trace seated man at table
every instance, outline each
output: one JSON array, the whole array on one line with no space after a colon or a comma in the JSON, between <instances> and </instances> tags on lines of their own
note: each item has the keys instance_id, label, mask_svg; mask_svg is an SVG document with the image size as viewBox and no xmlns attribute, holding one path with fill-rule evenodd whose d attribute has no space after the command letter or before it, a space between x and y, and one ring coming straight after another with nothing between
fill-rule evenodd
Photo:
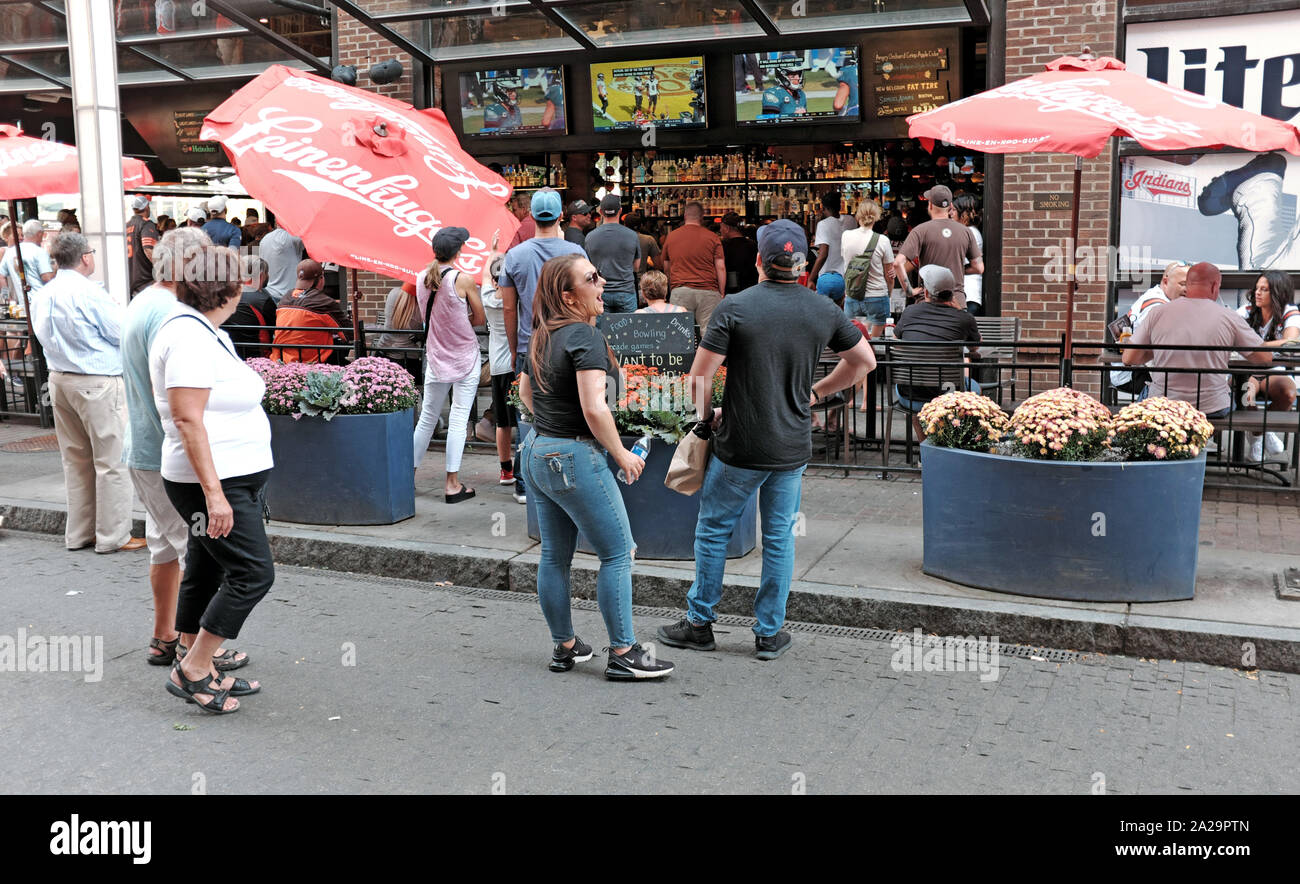
<instances>
[{"instance_id":1,"label":"seated man at table","mask_svg":"<svg viewBox=\"0 0 1300 884\"><path fill-rule=\"evenodd\" d=\"M1130 348L1123 350L1124 365L1148 365L1154 369L1173 368L1227 370L1231 351L1167 350L1146 350L1147 346L1261 347L1262 340L1237 313L1218 303L1222 275L1215 265L1202 261L1188 270L1184 297L1153 307L1128 341ZM1153 373L1150 393L1191 403L1211 418L1225 418L1233 408L1228 374L1208 373ZM1263 364L1271 362L1272 354L1266 351L1242 354L1249 362Z\"/></svg>"},{"instance_id":2,"label":"seated man at table","mask_svg":"<svg viewBox=\"0 0 1300 884\"><path fill-rule=\"evenodd\" d=\"M346 351L330 349L331 345L351 343L351 321L342 310L339 302L324 291L324 269L320 263L309 259L299 262L295 289L281 301L276 310L276 330L270 357L274 361L341 364Z\"/></svg>"},{"instance_id":3,"label":"seated man at table","mask_svg":"<svg viewBox=\"0 0 1300 884\"><path fill-rule=\"evenodd\" d=\"M941 265L927 264L919 270L921 286L917 293L924 293L924 299L911 305L904 310L895 328L895 335L903 341L964 342L979 342L981 339L975 317L956 303L955 292L958 287L951 271ZM919 441L925 438L917 414L926 403L945 391L939 387L911 386L901 383L896 386L896 394L902 407L912 413L912 422ZM965 389L978 393L980 386L968 376L964 378ZM978 348L972 347L968 353L972 358L978 356Z\"/></svg>"}]
</instances>

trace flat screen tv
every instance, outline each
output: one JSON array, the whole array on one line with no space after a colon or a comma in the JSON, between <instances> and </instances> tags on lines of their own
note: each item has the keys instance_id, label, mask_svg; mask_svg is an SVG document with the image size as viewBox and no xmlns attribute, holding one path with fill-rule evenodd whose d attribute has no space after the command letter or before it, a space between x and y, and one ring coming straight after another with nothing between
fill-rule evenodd
<instances>
[{"instance_id":1,"label":"flat screen tv","mask_svg":"<svg viewBox=\"0 0 1300 884\"><path fill-rule=\"evenodd\" d=\"M859 99L860 83L856 48L829 48L821 49L739 54L733 57L737 124L741 126L799 124L814 122L858 122L861 118Z\"/></svg>"},{"instance_id":2,"label":"flat screen tv","mask_svg":"<svg viewBox=\"0 0 1300 884\"><path fill-rule=\"evenodd\" d=\"M651 124L664 128L706 128L704 60L701 56L591 64L592 104L595 131L643 127Z\"/></svg>"},{"instance_id":3,"label":"flat screen tv","mask_svg":"<svg viewBox=\"0 0 1300 884\"><path fill-rule=\"evenodd\" d=\"M460 77L460 106L464 135L474 137L494 137L539 134L565 134L567 130L563 68L558 66L516 69L503 69L462 73Z\"/></svg>"}]
</instances>

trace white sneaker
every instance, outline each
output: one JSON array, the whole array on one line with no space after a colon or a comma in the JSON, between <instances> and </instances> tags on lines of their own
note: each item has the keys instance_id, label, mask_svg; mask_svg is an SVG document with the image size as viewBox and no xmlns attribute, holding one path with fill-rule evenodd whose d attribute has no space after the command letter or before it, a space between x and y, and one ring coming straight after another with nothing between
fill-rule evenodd
<instances>
[{"instance_id":1,"label":"white sneaker","mask_svg":"<svg viewBox=\"0 0 1300 884\"><path fill-rule=\"evenodd\" d=\"M1265 447L1269 454L1279 454L1285 451L1285 442L1278 433L1271 432L1265 433Z\"/></svg>"},{"instance_id":2,"label":"white sneaker","mask_svg":"<svg viewBox=\"0 0 1300 884\"><path fill-rule=\"evenodd\" d=\"M1249 444L1249 450L1248 461L1254 463L1261 463L1263 460L1263 439L1259 435L1252 433L1246 433L1246 440Z\"/></svg>"}]
</instances>

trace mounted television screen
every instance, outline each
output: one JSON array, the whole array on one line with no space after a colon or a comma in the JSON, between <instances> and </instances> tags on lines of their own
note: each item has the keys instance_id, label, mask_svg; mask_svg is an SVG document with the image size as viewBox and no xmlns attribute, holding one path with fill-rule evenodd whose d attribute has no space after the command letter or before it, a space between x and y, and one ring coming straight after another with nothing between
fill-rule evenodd
<instances>
[{"instance_id":1,"label":"mounted television screen","mask_svg":"<svg viewBox=\"0 0 1300 884\"><path fill-rule=\"evenodd\" d=\"M738 125L773 125L814 122L860 122L857 48L831 48L810 50L740 54L733 57L736 100L736 120Z\"/></svg>"},{"instance_id":2,"label":"mounted television screen","mask_svg":"<svg viewBox=\"0 0 1300 884\"><path fill-rule=\"evenodd\" d=\"M678 58L591 64L592 102L595 131L604 131L623 128L641 128L651 123L662 128L706 128L704 63L702 55Z\"/></svg>"},{"instance_id":3,"label":"mounted television screen","mask_svg":"<svg viewBox=\"0 0 1300 884\"><path fill-rule=\"evenodd\" d=\"M563 67L553 66L521 69L504 69L460 74L460 102L463 130L466 136L501 136L567 132Z\"/></svg>"}]
</instances>

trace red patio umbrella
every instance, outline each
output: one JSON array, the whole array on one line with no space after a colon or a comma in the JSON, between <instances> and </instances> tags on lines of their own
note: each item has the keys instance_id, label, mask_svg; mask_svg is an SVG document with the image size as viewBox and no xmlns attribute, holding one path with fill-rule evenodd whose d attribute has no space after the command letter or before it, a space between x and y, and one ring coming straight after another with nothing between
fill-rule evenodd
<instances>
[{"instance_id":1,"label":"red patio umbrella","mask_svg":"<svg viewBox=\"0 0 1300 884\"><path fill-rule=\"evenodd\" d=\"M54 193L73 193L79 191L79 174L76 148L62 143L23 135L21 129L12 125L0 124L0 200L18 200ZM129 188L152 183L153 179L144 161L124 157L122 161L123 184Z\"/></svg>"},{"instance_id":2,"label":"red patio umbrella","mask_svg":"<svg viewBox=\"0 0 1300 884\"><path fill-rule=\"evenodd\" d=\"M1127 71L1123 63L1111 57L1085 58L1068 56L1046 64L1046 71L908 118L909 133L931 151L936 140L989 153L1067 153L1076 155L1070 244L1077 242L1082 157L1098 156L1113 136L1129 136L1150 149L1169 151L1229 146L1262 152L1281 149L1300 156L1300 131L1293 125L1218 102ZM1071 255L1067 287L1066 358L1071 356L1076 263Z\"/></svg>"},{"instance_id":3,"label":"red patio umbrella","mask_svg":"<svg viewBox=\"0 0 1300 884\"><path fill-rule=\"evenodd\" d=\"M22 237L17 225L17 213L15 201L49 194L78 192L80 188L77 151L75 147L50 140L26 136L18 126L0 123L0 200L8 201L15 242L20 244ZM152 183L153 179L145 163L138 159L123 157L122 162L123 186L131 187ZM29 334L33 340L28 299L29 286L23 261L16 260Z\"/></svg>"},{"instance_id":4,"label":"red patio umbrella","mask_svg":"<svg viewBox=\"0 0 1300 884\"><path fill-rule=\"evenodd\" d=\"M276 64L244 86L205 118L200 137L222 143L246 191L266 205L286 230L302 239L312 258L412 281L432 260L430 238L444 226L466 227L471 234L457 265L467 273L481 272L494 234L508 244L519 222L504 206L513 190L506 180L465 154L441 110L418 110L402 102Z\"/></svg>"}]
</instances>

